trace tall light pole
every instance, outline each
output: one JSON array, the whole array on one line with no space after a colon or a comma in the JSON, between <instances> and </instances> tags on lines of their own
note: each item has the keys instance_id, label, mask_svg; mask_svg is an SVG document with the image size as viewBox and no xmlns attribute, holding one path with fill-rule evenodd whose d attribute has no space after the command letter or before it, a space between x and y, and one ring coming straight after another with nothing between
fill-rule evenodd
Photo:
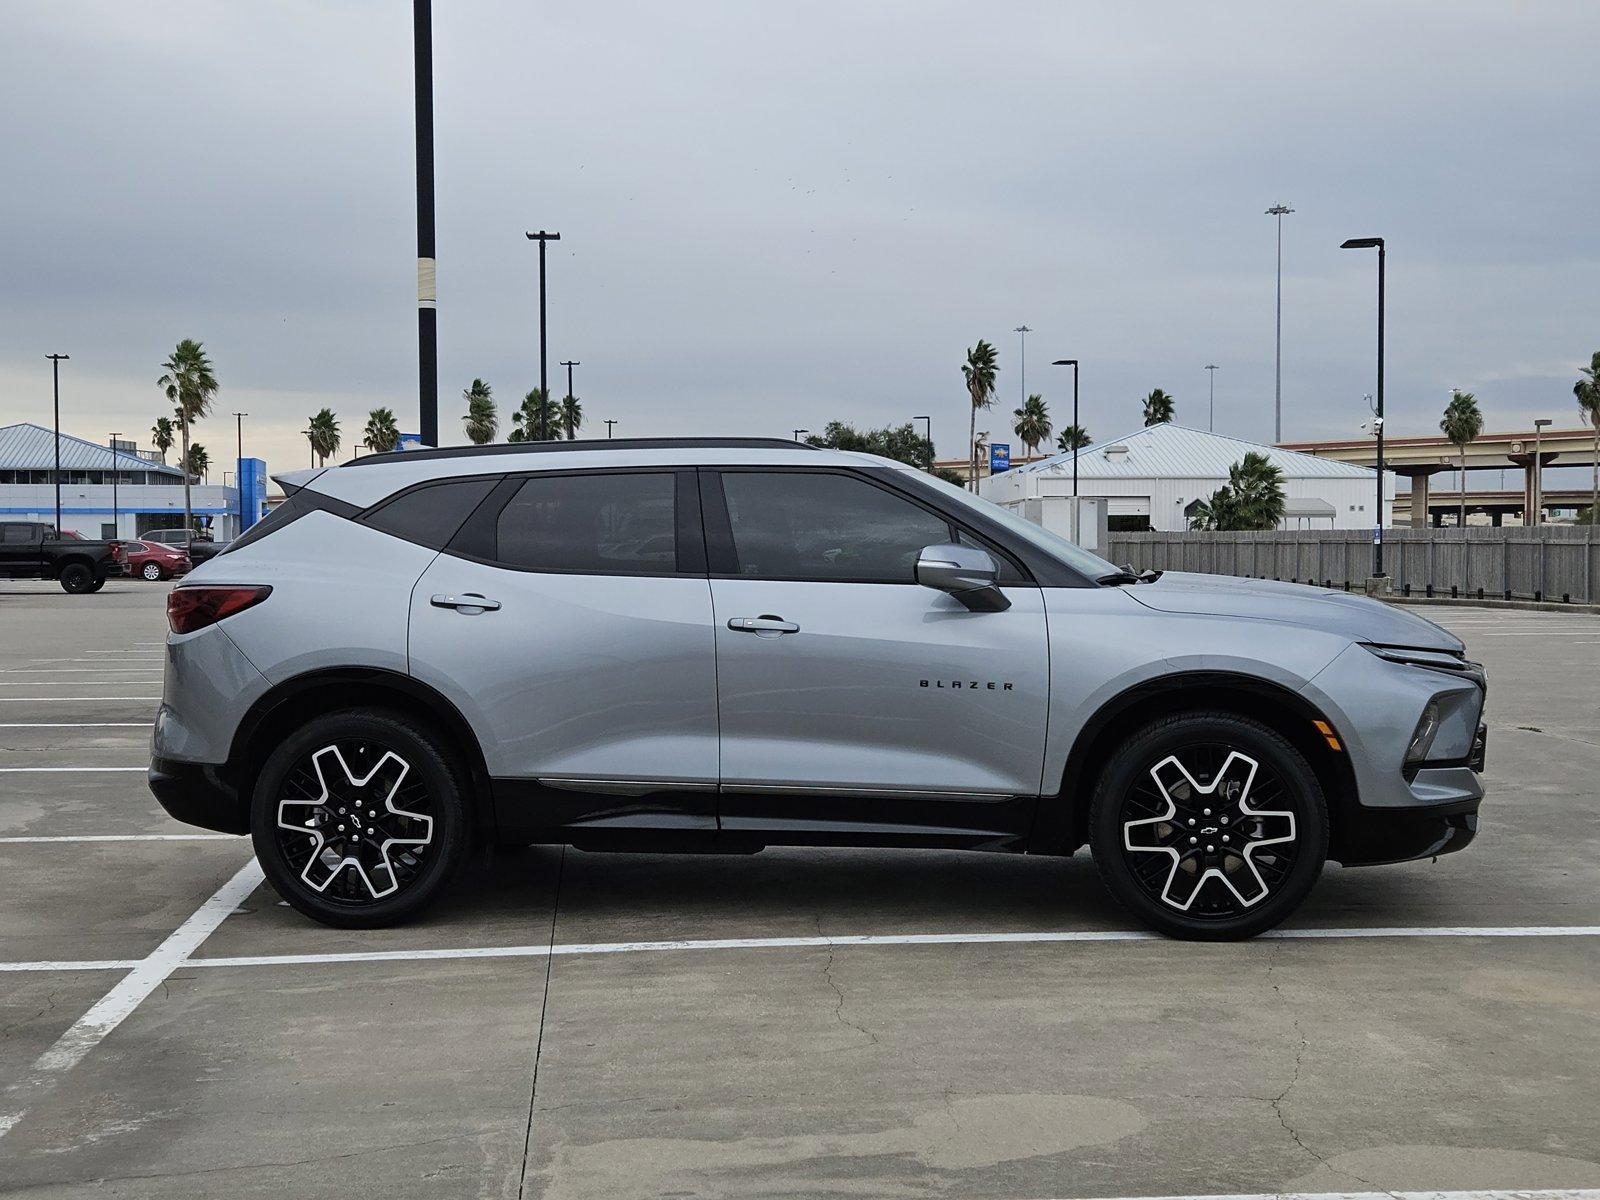
<instances>
[{"instance_id":1,"label":"tall light pole","mask_svg":"<svg viewBox=\"0 0 1600 1200\"><path fill-rule=\"evenodd\" d=\"M574 397L573 370L577 365L581 365L580 361L567 360L560 364L567 369L567 397Z\"/></svg>"},{"instance_id":2,"label":"tall light pole","mask_svg":"<svg viewBox=\"0 0 1600 1200\"><path fill-rule=\"evenodd\" d=\"M620 423L619 420L613 419L606 419L604 422L607 428L607 437L609 440L612 436L612 429L615 424Z\"/></svg>"},{"instance_id":3,"label":"tall light pole","mask_svg":"<svg viewBox=\"0 0 1600 1200\"><path fill-rule=\"evenodd\" d=\"M1074 542L1079 539L1079 507L1077 500L1079 493L1079 482L1078 459L1082 447L1074 445L1072 452L1072 495L1074 499L1072 522ZM1075 437L1082 432L1079 417L1079 362L1075 359L1054 360L1052 365L1071 366L1073 370L1073 427Z\"/></svg>"},{"instance_id":4,"label":"tall light pole","mask_svg":"<svg viewBox=\"0 0 1600 1200\"><path fill-rule=\"evenodd\" d=\"M540 356L540 382L541 396L548 401L546 362L546 288L545 284L546 260L546 242L560 239L560 233L548 233L542 230L536 233L528 231L525 236L530 240L537 241L539 248L539 334Z\"/></svg>"},{"instance_id":5,"label":"tall light pole","mask_svg":"<svg viewBox=\"0 0 1600 1200\"><path fill-rule=\"evenodd\" d=\"M811 432L807 429L793 429L793 440L798 443L800 439L800 435Z\"/></svg>"},{"instance_id":6,"label":"tall light pole","mask_svg":"<svg viewBox=\"0 0 1600 1200\"><path fill-rule=\"evenodd\" d=\"M432 60L431 0L413 0L414 32L414 86L417 213L417 283L419 355L419 432L422 443L431 446L438 445L437 333Z\"/></svg>"},{"instance_id":7,"label":"tall light pole","mask_svg":"<svg viewBox=\"0 0 1600 1200\"><path fill-rule=\"evenodd\" d=\"M60 354L51 354L46 356L52 363L54 406L55 452L54 459L55 528L58 538L61 533L61 490L60 467L60 415L59 392L59 361L70 360L70 355Z\"/></svg>"},{"instance_id":8,"label":"tall light pole","mask_svg":"<svg viewBox=\"0 0 1600 1200\"><path fill-rule=\"evenodd\" d=\"M236 528L236 536L242 535L246 528L244 520L245 508L245 501L242 477L242 419L250 414L244 412L233 412L236 419L236 469L235 480L238 493L238 522Z\"/></svg>"},{"instance_id":9,"label":"tall light pole","mask_svg":"<svg viewBox=\"0 0 1600 1200\"><path fill-rule=\"evenodd\" d=\"M1014 328L1014 332L1018 332L1020 337L1019 375L1021 403L1025 405L1027 397L1025 381L1025 352L1026 334L1032 330L1024 324Z\"/></svg>"},{"instance_id":10,"label":"tall light pole","mask_svg":"<svg viewBox=\"0 0 1600 1200\"><path fill-rule=\"evenodd\" d=\"M118 501L118 482L119 468L117 440L120 436L120 432L113 432L109 435L112 458L113 524L113 540L120 538L119 508Z\"/></svg>"},{"instance_id":11,"label":"tall light pole","mask_svg":"<svg viewBox=\"0 0 1600 1200\"><path fill-rule=\"evenodd\" d=\"M1214 433L1214 372L1220 368L1215 364L1207 364L1204 369L1208 372L1209 390L1208 431Z\"/></svg>"},{"instance_id":12,"label":"tall light pole","mask_svg":"<svg viewBox=\"0 0 1600 1200\"><path fill-rule=\"evenodd\" d=\"M925 422L925 439L929 445L930 455L930 470L932 470L932 465L935 455L931 433L931 417L926 415L919 415L912 418L914 420L920 420Z\"/></svg>"},{"instance_id":13,"label":"tall light pole","mask_svg":"<svg viewBox=\"0 0 1600 1200\"><path fill-rule=\"evenodd\" d=\"M1296 211L1280 202L1264 212L1276 216L1277 236L1275 359L1275 410L1274 443L1282 443L1281 349L1282 281L1282 217Z\"/></svg>"},{"instance_id":14,"label":"tall light pole","mask_svg":"<svg viewBox=\"0 0 1600 1200\"><path fill-rule=\"evenodd\" d=\"M1534 499L1532 524L1538 525L1543 523L1542 504L1542 429L1554 423L1549 418L1534 420L1536 435L1536 445L1534 477ZM1463 482L1463 496L1466 490Z\"/></svg>"},{"instance_id":15,"label":"tall light pole","mask_svg":"<svg viewBox=\"0 0 1600 1200\"><path fill-rule=\"evenodd\" d=\"M1374 531L1374 580L1384 577L1383 539L1384 471L1384 383L1386 248L1384 239L1380 237L1348 239L1340 245L1344 249L1377 248L1378 269L1377 318L1377 387L1375 412L1377 483L1377 508Z\"/></svg>"}]
</instances>

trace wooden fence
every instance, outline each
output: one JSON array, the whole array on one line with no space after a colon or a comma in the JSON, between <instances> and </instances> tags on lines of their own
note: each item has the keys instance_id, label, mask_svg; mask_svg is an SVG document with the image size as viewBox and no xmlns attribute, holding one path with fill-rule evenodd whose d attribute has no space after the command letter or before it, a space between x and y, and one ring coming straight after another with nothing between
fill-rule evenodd
<instances>
[{"instance_id":1,"label":"wooden fence","mask_svg":"<svg viewBox=\"0 0 1600 1200\"><path fill-rule=\"evenodd\" d=\"M1465 530L1396 528L1384 530L1385 569L1401 594L1600 603L1600 526L1545 526L1531 527L1469 527ZM1136 568L1210 573L1311 583L1360 590L1373 571L1372 533L1361 530L1290 530L1261 532L1184 532L1110 533L1104 557Z\"/></svg>"}]
</instances>

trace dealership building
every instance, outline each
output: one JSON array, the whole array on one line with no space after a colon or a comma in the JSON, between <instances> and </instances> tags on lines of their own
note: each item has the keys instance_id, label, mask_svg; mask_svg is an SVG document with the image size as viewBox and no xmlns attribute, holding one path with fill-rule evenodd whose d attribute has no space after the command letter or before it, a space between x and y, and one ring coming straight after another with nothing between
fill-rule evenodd
<instances>
[{"instance_id":1,"label":"dealership building","mask_svg":"<svg viewBox=\"0 0 1600 1200\"><path fill-rule=\"evenodd\" d=\"M1180 531L1186 529L1196 502L1206 500L1227 481L1230 468L1251 451L1265 456L1281 473L1286 505L1282 528L1371 529L1377 522L1377 480L1373 469L1164 422L1103 443L1095 443L1076 452L1079 496L1105 498L1110 531ZM1030 500L1072 495L1074 453L1066 452L980 478L979 491L987 499L1012 508ZM1390 524L1394 479L1385 477L1383 524Z\"/></svg>"},{"instance_id":2,"label":"dealership building","mask_svg":"<svg viewBox=\"0 0 1600 1200\"><path fill-rule=\"evenodd\" d=\"M89 538L132 538L154 529L182 527L184 510L184 478L180 468L162 463L154 452L139 450L134 442L118 440L115 448L64 434L59 436L61 529ZM56 435L50 430L28 422L0 427L0 519L56 522ZM197 527L222 540L230 539L259 519L266 509L266 463L254 458L241 461L244 507L241 513L239 487L215 485L204 481L190 485L191 505Z\"/></svg>"}]
</instances>

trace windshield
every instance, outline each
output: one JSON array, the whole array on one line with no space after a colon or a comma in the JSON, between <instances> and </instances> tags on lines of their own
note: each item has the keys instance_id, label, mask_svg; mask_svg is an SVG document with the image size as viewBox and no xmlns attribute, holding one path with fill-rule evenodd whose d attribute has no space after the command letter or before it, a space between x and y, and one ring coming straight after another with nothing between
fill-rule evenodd
<instances>
[{"instance_id":1,"label":"windshield","mask_svg":"<svg viewBox=\"0 0 1600 1200\"><path fill-rule=\"evenodd\" d=\"M965 507L972 509L997 522L1041 551L1062 561L1092 581L1107 575L1121 575L1121 569L1070 541L1010 512L1006 509L936 477L930 477L932 482L943 489Z\"/></svg>"}]
</instances>

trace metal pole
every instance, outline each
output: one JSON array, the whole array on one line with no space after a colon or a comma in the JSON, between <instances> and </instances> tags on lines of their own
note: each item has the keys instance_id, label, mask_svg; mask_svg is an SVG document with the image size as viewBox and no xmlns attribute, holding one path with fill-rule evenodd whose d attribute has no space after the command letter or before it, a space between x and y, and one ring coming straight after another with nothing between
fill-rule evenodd
<instances>
[{"instance_id":1,"label":"metal pole","mask_svg":"<svg viewBox=\"0 0 1600 1200\"><path fill-rule=\"evenodd\" d=\"M921 420L925 422L925 439L929 445L930 455L930 469L931 471L935 455L931 433L931 417L926 415L914 416L912 420Z\"/></svg>"},{"instance_id":2,"label":"metal pole","mask_svg":"<svg viewBox=\"0 0 1600 1200\"><path fill-rule=\"evenodd\" d=\"M1542 423L1536 420L1536 450L1534 462L1533 510L1531 524L1536 526L1542 523ZM1463 485L1463 495L1465 490Z\"/></svg>"},{"instance_id":3,"label":"metal pole","mask_svg":"<svg viewBox=\"0 0 1600 1200\"><path fill-rule=\"evenodd\" d=\"M609 440L612 436L612 427L616 424L621 422L615 419L606 419L604 422L607 428L607 437Z\"/></svg>"},{"instance_id":4,"label":"metal pole","mask_svg":"<svg viewBox=\"0 0 1600 1200\"><path fill-rule=\"evenodd\" d=\"M566 395L568 399L574 399L573 370L576 365L581 365L581 362L574 360L562 361L562 365L567 368L567 381L568 385ZM568 427L567 432L569 441L575 438L576 430Z\"/></svg>"},{"instance_id":5,"label":"metal pole","mask_svg":"<svg viewBox=\"0 0 1600 1200\"><path fill-rule=\"evenodd\" d=\"M545 249L547 241L560 240L561 234L542 231L526 233L527 239L537 241L539 248L539 337L540 359L540 391L543 398L548 400L547 370L546 304L546 253Z\"/></svg>"},{"instance_id":6,"label":"metal pole","mask_svg":"<svg viewBox=\"0 0 1600 1200\"><path fill-rule=\"evenodd\" d=\"M793 429L793 439L795 442L799 442L801 434L811 432L806 429Z\"/></svg>"},{"instance_id":7,"label":"metal pole","mask_svg":"<svg viewBox=\"0 0 1600 1200\"><path fill-rule=\"evenodd\" d=\"M1025 381L1025 356L1026 334L1032 330L1024 324L1013 330L1019 333L1021 346L1019 361L1019 367L1020 397L1022 404L1026 405L1027 395Z\"/></svg>"},{"instance_id":8,"label":"metal pole","mask_svg":"<svg viewBox=\"0 0 1600 1200\"><path fill-rule=\"evenodd\" d=\"M120 531L118 495L118 452L115 440L120 436L119 432L112 432L110 435L112 458L113 519L113 539L120 538Z\"/></svg>"},{"instance_id":9,"label":"metal pole","mask_svg":"<svg viewBox=\"0 0 1600 1200\"><path fill-rule=\"evenodd\" d=\"M417 283L419 355L419 432L423 445L438 445L438 398L433 116L431 0L414 0L414 73L417 215Z\"/></svg>"},{"instance_id":10,"label":"metal pole","mask_svg":"<svg viewBox=\"0 0 1600 1200\"><path fill-rule=\"evenodd\" d=\"M1220 368L1215 364L1208 364L1204 369L1208 372L1209 390L1208 432L1214 432L1214 372Z\"/></svg>"},{"instance_id":11,"label":"metal pole","mask_svg":"<svg viewBox=\"0 0 1600 1200\"><path fill-rule=\"evenodd\" d=\"M1384 515L1384 490L1385 334L1386 273L1386 247L1383 241L1378 239L1378 275L1377 412L1378 426L1376 444L1377 466L1377 492L1376 535L1374 549L1374 577L1381 578L1384 574L1383 521Z\"/></svg>"},{"instance_id":12,"label":"metal pole","mask_svg":"<svg viewBox=\"0 0 1600 1200\"><path fill-rule=\"evenodd\" d=\"M236 489L238 493L238 520L235 536L242 535L245 530L244 514L245 510L244 490L242 484L242 419L249 414L242 412L235 412L236 422Z\"/></svg>"},{"instance_id":13,"label":"metal pole","mask_svg":"<svg viewBox=\"0 0 1600 1200\"><path fill-rule=\"evenodd\" d=\"M1275 414L1274 437L1275 444L1282 442L1281 356L1282 269L1282 216L1296 211L1280 202L1265 212L1269 215L1275 215L1277 224L1276 240L1277 244L1275 350Z\"/></svg>"},{"instance_id":14,"label":"metal pole","mask_svg":"<svg viewBox=\"0 0 1600 1200\"><path fill-rule=\"evenodd\" d=\"M55 526L57 536L61 536L61 490L60 467L60 415L59 392L59 361L71 359L69 355L59 354L46 355L52 362L55 442L54 465Z\"/></svg>"}]
</instances>

